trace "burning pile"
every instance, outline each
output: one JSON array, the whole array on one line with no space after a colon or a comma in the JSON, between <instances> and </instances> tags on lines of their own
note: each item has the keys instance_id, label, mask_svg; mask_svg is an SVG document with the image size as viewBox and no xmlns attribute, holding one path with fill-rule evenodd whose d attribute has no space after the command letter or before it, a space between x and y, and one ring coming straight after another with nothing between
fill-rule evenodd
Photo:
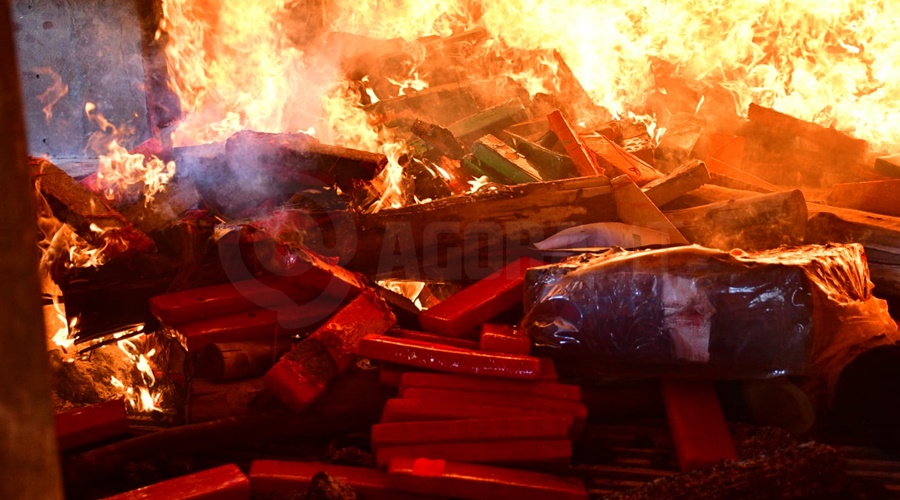
<instances>
[{"instance_id":1,"label":"burning pile","mask_svg":"<svg viewBox=\"0 0 900 500\"><path fill-rule=\"evenodd\" d=\"M204 485L246 495L248 490L285 493L305 487L321 467L357 487L383 493L448 491L477 498L501 494L587 495L580 482L545 474L572 475L573 449L589 415L599 417L572 382L673 375L687 366L707 378L747 379L784 375L801 378L797 406L814 416L785 424L806 432L835 402L842 373L858 353L892 345L898 333L882 299L900 299L900 212L880 196L896 198L900 160L870 153L867 141L745 101L755 93L727 94L704 78L703 62L674 57L628 74L613 89L583 70L590 64L568 38L557 48L527 43L499 21L514 6L446 9L431 24L454 28L412 41L387 37L327 30L324 21L339 5L318 5L295 32L279 16L295 7L164 0L171 80L185 113L178 125L127 153L113 138L121 132L88 109L110 138L98 175L77 181L47 160L32 160L32 173L42 200L43 265L65 302L63 334L55 336L74 366L116 342L134 367L127 380L104 372L102 383L116 385L132 409L172 428L88 451L83 446L127 432L122 402L62 417L61 433L74 489L117 475L150 455L191 456L190 470L251 458L250 481L233 465L201 472ZM683 472L738 458L711 386L668 381L662 390ZM377 465L381 470L279 462L324 457L283 440L328 432L371 431L371 454L328 459L346 465ZM188 472L168 463L106 487L117 490ZM795 111L796 94L764 94L763 103ZM702 423L720 445L701 450L690 438ZM238 459L201 440L228 435ZM185 483L163 483L148 491L169 496ZM836 105L829 118L842 125L848 112ZM697 407L712 408L700 423L690 423ZM206 3L219 7L215 20L200 14ZM354 26L355 18L337 14L335 25ZM542 474L504 468L524 466L547 468ZM883 148L885 138L859 133Z\"/></svg>"}]
</instances>

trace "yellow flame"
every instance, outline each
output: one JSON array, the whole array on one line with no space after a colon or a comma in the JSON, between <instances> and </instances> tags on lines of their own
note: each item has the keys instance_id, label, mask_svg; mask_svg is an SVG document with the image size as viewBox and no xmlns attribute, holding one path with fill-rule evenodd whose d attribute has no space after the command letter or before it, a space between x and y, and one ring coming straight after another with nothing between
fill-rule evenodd
<instances>
[{"instance_id":1,"label":"yellow flame","mask_svg":"<svg viewBox=\"0 0 900 500\"><path fill-rule=\"evenodd\" d=\"M401 295L411 300L420 310L424 308L419 298L420 294L424 289L427 283L418 281L404 280L382 280L377 282L378 285Z\"/></svg>"},{"instance_id":2,"label":"yellow flame","mask_svg":"<svg viewBox=\"0 0 900 500\"><path fill-rule=\"evenodd\" d=\"M35 190L38 211L38 228L42 238L38 245L41 255L40 268L42 275L49 275L52 267L62 259L66 268L77 268L98 267L106 262L107 258L104 253L107 243L101 248L95 247L79 236L73 227L60 221L54 215L47 201L40 191L40 180L37 180ZM100 231L96 226L92 225L91 230Z\"/></svg>"},{"instance_id":3,"label":"yellow flame","mask_svg":"<svg viewBox=\"0 0 900 500\"><path fill-rule=\"evenodd\" d=\"M595 101L617 115L639 108L649 90L655 85L651 62L658 60L671 64L678 76L731 91L738 113L745 113L750 101L862 137L878 148L896 148L900 141L900 126L884 124L900 124L900 41L892 24L900 13L900 3L875 0L745 0L724 2L720 0L679 0L661 3L654 0L613 0L604 2L533 0L485 2L483 20L490 31L515 47L537 49L555 48L560 51Z\"/></svg>"},{"instance_id":4,"label":"yellow flame","mask_svg":"<svg viewBox=\"0 0 900 500\"><path fill-rule=\"evenodd\" d=\"M373 88L370 87L370 79L368 75L362 77L360 81L364 84L365 91L369 99L372 104L378 103L380 100Z\"/></svg>"},{"instance_id":5,"label":"yellow flame","mask_svg":"<svg viewBox=\"0 0 900 500\"><path fill-rule=\"evenodd\" d=\"M167 184L175 174L175 162L165 162L152 155L148 161L143 154L131 154L114 140L109 145L108 154L99 156L100 166L97 174L98 186L109 200L126 200L136 198L135 192L143 194L144 204L149 204L155 196L164 190Z\"/></svg>"},{"instance_id":6,"label":"yellow flame","mask_svg":"<svg viewBox=\"0 0 900 500\"><path fill-rule=\"evenodd\" d=\"M125 203L135 202L142 194L145 205L150 203L156 195L163 191L166 185L175 175L176 167L174 162L165 162L154 156L147 158L141 154L133 154L120 145L120 141L128 139L134 134L134 130L127 126L116 127L101 114L94 103L88 101L85 105L85 114L99 128L88 140L88 148L99 154L99 168L97 174L97 186L108 200Z\"/></svg>"},{"instance_id":7,"label":"yellow flame","mask_svg":"<svg viewBox=\"0 0 900 500\"><path fill-rule=\"evenodd\" d=\"M126 398L132 408L139 412L149 412L162 410L159 405L162 395L158 390L154 391L156 384L156 378L149 361L156 353L155 349L151 349L145 353L141 351L132 339L122 339L115 343L118 347L133 364L140 374L141 380L132 387L127 386L121 381L112 376L110 384L120 390ZM135 329L114 334L115 338L139 331L143 331L144 326L140 325ZM132 338L139 339L143 334Z\"/></svg>"},{"instance_id":8,"label":"yellow flame","mask_svg":"<svg viewBox=\"0 0 900 500\"><path fill-rule=\"evenodd\" d=\"M398 95L402 96L407 94L409 90L416 92L426 89L429 85L428 83L422 80L417 72L413 72L412 76L403 80L398 79L388 78L388 81L399 88Z\"/></svg>"},{"instance_id":9,"label":"yellow flame","mask_svg":"<svg viewBox=\"0 0 900 500\"><path fill-rule=\"evenodd\" d=\"M75 341L70 335L70 326L73 331L77 320L73 317L73 323L69 325L63 304L59 300L59 295L53 293L52 298L56 322L57 324L61 325L53 335L51 339L53 343L67 352L74 345Z\"/></svg>"},{"instance_id":10,"label":"yellow flame","mask_svg":"<svg viewBox=\"0 0 900 500\"><path fill-rule=\"evenodd\" d=\"M162 4L164 15L162 28L171 37L167 47L168 67L173 88L180 97L182 107L187 116L173 136L176 145L222 141L239 130L248 129L265 132L283 132L308 128L313 122L310 110L318 107L318 100L336 79L337 65L311 64L304 56L304 52L293 43L295 38L303 35L304 26L299 26L288 2L284 0L255 1L213 0L164 0Z\"/></svg>"},{"instance_id":11,"label":"yellow flame","mask_svg":"<svg viewBox=\"0 0 900 500\"><path fill-rule=\"evenodd\" d=\"M531 95L559 91L560 69L552 54L555 49L564 59L594 102L618 118L630 117L645 123L656 140L665 132L648 107L647 97L653 93L670 94L663 74L685 80L699 97L687 107L702 115L714 101L736 115L745 115L751 101L869 140L875 149L900 152L900 41L892 24L900 15L900 3L881 0L673 0L665 2L654 0L509 0L501 2L478 2L471 0L337 0L322 2L214 0L163 0L163 29L168 35L167 56L171 80L187 116L174 135L176 145L220 141L241 129L277 132L303 130L315 125L322 142L391 154L391 165L375 183L385 195L375 209L403 204L399 158L405 153L403 142L371 122L359 105L363 91L371 103L385 98L364 81L361 89L345 83L337 60L316 35L331 30L384 39L399 37L408 41L431 35L446 36L484 27L493 40L481 45L479 56L490 54L508 63L499 67L480 67L480 58L464 61L466 72L475 78L515 81ZM412 67L408 78L393 81L403 93L427 87L428 79ZM712 95L726 95L725 99L706 99ZM573 121L589 121L587 117L574 116Z\"/></svg>"},{"instance_id":12,"label":"yellow flame","mask_svg":"<svg viewBox=\"0 0 900 500\"><path fill-rule=\"evenodd\" d=\"M482 176L478 178L471 180L468 182L471 187L467 194L473 194L488 186L493 184L487 176Z\"/></svg>"},{"instance_id":13,"label":"yellow flame","mask_svg":"<svg viewBox=\"0 0 900 500\"><path fill-rule=\"evenodd\" d=\"M402 186L403 170L400 159L406 152L405 142L396 139L386 130L373 125L366 111L358 105L359 99L358 91L344 83L322 98L322 106L325 112L325 126L320 136L326 142L364 150L381 152L387 157L388 163L384 170L373 180L373 184L382 194L381 199L372 206L371 211L377 211L383 208L403 206L403 190Z\"/></svg>"},{"instance_id":14,"label":"yellow flame","mask_svg":"<svg viewBox=\"0 0 900 500\"><path fill-rule=\"evenodd\" d=\"M346 0L333 0L326 14L330 16L330 26L332 30L349 32L383 39L402 38L409 40L429 35L448 36L474 27L473 14L470 0L366 0L362 1Z\"/></svg>"}]
</instances>

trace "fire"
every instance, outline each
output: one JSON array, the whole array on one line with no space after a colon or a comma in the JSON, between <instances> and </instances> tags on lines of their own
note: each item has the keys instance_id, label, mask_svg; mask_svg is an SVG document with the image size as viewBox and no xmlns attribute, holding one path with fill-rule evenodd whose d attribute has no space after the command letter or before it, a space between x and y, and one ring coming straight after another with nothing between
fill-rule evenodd
<instances>
[{"instance_id":1,"label":"fire","mask_svg":"<svg viewBox=\"0 0 900 500\"><path fill-rule=\"evenodd\" d=\"M389 132L374 125L366 112L358 104L360 96L356 90L347 85L340 85L322 99L322 106L325 113L324 131L320 138L331 143L365 150L382 152L388 159L388 165L373 182L383 195L373 208L374 212L387 207L397 208L403 205L403 190L402 186L403 170L399 160L406 153L406 147L403 141L394 139Z\"/></svg>"},{"instance_id":2,"label":"fire","mask_svg":"<svg viewBox=\"0 0 900 500\"><path fill-rule=\"evenodd\" d=\"M52 298L52 310L45 310L45 314L50 317L45 317L45 324L48 330L47 333L52 343L61 349L66 353L74 346L75 340L70 336L70 332L76 328L77 318L73 318L71 323L68 322L64 307L59 299L61 295L59 289L53 284L50 294ZM74 361L74 357L70 356L66 360L70 362Z\"/></svg>"},{"instance_id":3,"label":"fire","mask_svg":"<svg viewBox=\"0 0 900 500\"><path fill-rule=\"evenodd\" d=\"M410 90L417 92L428 88L428 83L422 80L417 73L414 72L411 78L399 80L388 78L388 81L399 88L398 95L402 96L407 94Z\"/></svg>"},{"instance_id":4,"label":"fire","mask_svg":"<svg viewBox=\"0 0 900 500\"><path fill-rule=\"evenodd\" d=\"M175 175L175 162L164 162L158 158L152 156L148 161L143 154L131 154L114 140L110 143L108 154L99 156L100 167L97 173L98 186L103 192L107 199L114 200L134 198L138 195L134 194L136 187L143 196L144 204L150 203L156 195L163 191L167 183Z\"/></svg>"},{"instance_id":5,"label":"fire","mask_svg":"<svg viewBox=\"0 0 900 500\"><path fill-rule=\"evenodd\" d=\"M550 55L554 49L562 55L595 103L616 117L645 116L652 125L658 118L647 107L647 97L654 92L666 93L666 76L684 79L701 97L689 107L703 115L714 102L731 107L734 114L743 116L752 101L868 140L876 150L896 151L900 136L900 84L900 55L890 22L900 13L897 3L856 0L797 1L743 0L739 2L624 0L603 2L531 0L476 2L469 0L332 1L320 11L301 12L297 3L281 1L244 2L236 0L165 0L163 29L170 37L167 51L170 74L187 116L175 136L176 144L221 141L240 129L279 132L305 129L319 121L331 122L358 104L358 98L340 95L342 107L318 101L344 83L336 63L313 35L331 30L387 39L397 37L410 41L429 35L447 36L483 26L506 49L536 51L541 55L503 68L503 75L518 82L531 94L555 90L558 66ZM347 135L345 130L322 131L323 140L350 147L379 150L360 137L378 130L363 120L354 122L358 133ZM394 82L406 93L428 83L413 67L410 78L423 83ZM370 103L385 99L366 87ZM378 146L397 142L380 136ZM726 95L726 99L708 99L712 95ZM479 71L473 61L470 71Z\"/></svg>"},{"instance_id":6,"label":"fire","mask_svg":"<svg viewBox=\"0 0 900 500\"><path fill-rule=\"evenodd\" d=\"M471 194L475 193L481 190L481 189L492 185L490 180L487 176L483 176L476 179L469 181L470 189L467 193Z\"/></svg>"},{"instance_id":7,"label":"fire","mask_svg":"<svg viewBox=\"0 0 900 500\"><path fill-rule=\"evenodd\" d=\"M674 75L692 81L703 92L724 88L733 98L736 112L743 115L751 101L855 135L882 150L900 144L900 128L884 125L897 122L900 109L896 41L889 23L899 13L897 3L853 0L783 2L774 0L761 0L721 3L690 0L667 2L616 0L602 3L519 0L484 4L483 21L490 31L515 48L554 48L560 51L595 101L619 117L641 107L649 91L657 87L651 62L661 61L674 68Z\"/></svg>"},{"instance_id":8,"label":"fire","mask_svg":"<svg viewBox=\"0 0 900 500\"><path fill-rule=\"evenodd\" d=\"M38 228L42 238L38 243L41 255L40 268L42 276L49 276L51 268L58 262L62 262L66 268L77 268L98 267L106 262L106 257L102 248L95 247L79 236L73 227L60 221L54 215L46 199L40 193L40 180L36 184L35 192L38 209ZM91 228L94 232L103 233L100 229L92 224Z\"/></svg>"},{"instance_id":9,"label":"fire","mask_svg":"<svg viewBox=\"0 0 900 500\"><path fill-rule=\"evenodd\" d=\"M383 39L396 38L412 39L430 35L446 36L475 27L474 20L479 7L478 2L470 0L392 0L388 2L373 0L366 0L359 2L351 0L335 0L331 5L330 15L331 29L361 34Z\"/></svg>"},{"instance_id":10,"label":"fire","mask_svg":"<svg viewBox=\"0 0 900 500\"><path fill-rule=\"evenodd\" d=\"M156 195L163 191L167 183L174 177L176 168L174 162L165 162L154 156L147 158L142 154L133 154L119 144L120 140L127 139L133 132L127 127L117 127L111 123L98 111L95 104L88 102L85 106L85 113L99 128L88 141L88 147L98 153L100 165L97 174L97 187L108 200L118 203L133 203L142 197L145 205L150 203Z\"/></svg>"},{"instance_id":11,"label":"fire","mask_svg":"<svg viewBox=\"0 0 900 500\"><path fill-rule=\"evenodd\" d=\"M426 285L425 282L402 280L383 280L377 282L378 285L401 295L413 301L414 305L421 310L424 307L419 297Z\"/></svg>"},{"instance_id":12,"label":"fire","mask_svg":"<svg viewBox=\"0 0 900 500\"><path fill-rule=\"evenodd\" d=\"M237 131L247 129L265 132L281 132L305 129L314 124L310 111L319 107L319 99L335 80L335 66L315 65L294 42L295 37L301 37L305 28L291 12L287 1L164 0L163 5L164 19L160 28L170 37L167 49L168 67L172 84L180 99L186 118L172 138L176 145L206 143L224 140Z\"/></svg>"},{"instance_id":13,"label":"fire","mask_svg":"<svg viewBox=\"0 0 900 500\"><path fill-rule=\"evenodd\" d=\"M140 412L162 411L159 405L163 394L157 390L155 393L156 379L149 361L156 353L156 349L151 349L145 353L141 352L134 339L122 339L117 342L117 346L131 362L140 375L140 382L134 387L127 386L113 375L110 380L111 385L122 392L133 409ZM121 332L115 335L118 338L139 331L143 331L143 324L130 332Z\"/></svg>"}]
</instances>

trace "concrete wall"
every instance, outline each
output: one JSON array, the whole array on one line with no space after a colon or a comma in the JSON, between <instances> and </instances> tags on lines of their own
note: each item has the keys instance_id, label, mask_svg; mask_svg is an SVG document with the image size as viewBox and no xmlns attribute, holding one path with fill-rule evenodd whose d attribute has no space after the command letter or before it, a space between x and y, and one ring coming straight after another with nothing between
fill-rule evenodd
<instances>
[{"instance_id":1,"label":"concrete wall","mask_svg":"<svg viewBox=\"0 0 900 500\"><path fill-rule=\"evenodd\" d=\"M146 16L146 1L134 0L12 0L12 14L27 128L29 153L38 156L47 155L54 159L82 159L94 157L94 153L85 149L88 137L99 128L87 118L84 108L86 102L93 102L107 119L116 126L127 125L135 128L131 143L136 144L149 137L145 73L142 52L142 15ZM54 83L54 75L58 75L61 83L68 86L68 92L52 108L52 119L46 119L40 98Z\"/></svg>"}]
</instances>

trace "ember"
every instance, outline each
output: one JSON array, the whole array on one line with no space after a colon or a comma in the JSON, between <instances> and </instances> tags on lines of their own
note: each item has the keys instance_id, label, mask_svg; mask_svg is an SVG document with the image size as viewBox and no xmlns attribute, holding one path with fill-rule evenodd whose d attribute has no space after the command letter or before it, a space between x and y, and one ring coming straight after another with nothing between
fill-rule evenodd
<instances>
[{"instance_id":1,"label":"ember","mask_svg":"<svg viewBox=\"0 0 900 500\"><path fill-rule=\"evenodd\" d=\"M594 498L662 491L678 498L732 498L737 483L813 497L875 486L847 480L839 452L824 444L885 433L877 445L897 448L900 438L886 423L871 429L866 412L880 413L879 424L900 417L888 395L865 389L895 378L900 296L900 226L898 197L900 137L894 30L879 23L900 14L887 5L852 2L729 5L615 0L596 5L576 2L433 0L413 2L154 0L139 9L144 32L134 56L144 62L144 115L123 117L103 98L76 103L82 126L79 165L34 147L28 165L36 196L42 278L62 463L72 497L182 498L188 490L237 498L298 493L391 498L441 494L464 498ZM43 126L64 126L73 116L66 101L88 97L67 72L41 65L32 71L50 82L23 101L36 108ZM750 453L734 421L789 428L811 443L786 438ZM603 433L648 417L669 422L661 440L619 442ZM617 457L625 449L642 457Z\"/></svg>"}]
</instances>

